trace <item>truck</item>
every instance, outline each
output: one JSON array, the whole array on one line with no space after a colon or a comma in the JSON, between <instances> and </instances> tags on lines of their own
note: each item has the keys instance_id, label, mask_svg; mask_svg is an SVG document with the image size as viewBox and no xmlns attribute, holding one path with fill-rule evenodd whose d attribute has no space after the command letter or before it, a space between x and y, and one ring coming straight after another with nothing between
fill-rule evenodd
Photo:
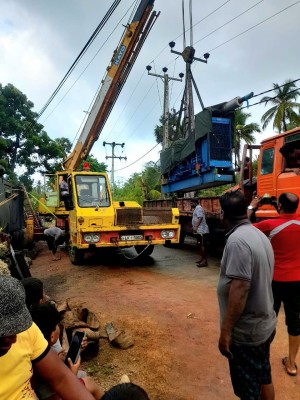
<instances>
[{"instance_id":1,"label":"truck","mask_svg":"<svg viewBox=\"0 0 300 400\"><path fill-rule=\"evenodd\" d=\"M256 212L256 219L257 221L269 218L275 218L278 216L276 205L280 194L284 192L291 192L297 194L300 198L300 176L293 172L285 172L286 161L280 150L286 143L291 144L294 149L300 151L300 127L272 136L262 141L260 145L244 145L243 153L239 173L239 181L237 185L233 185L229 190L233 190L242 189L249 204L255 192L262 198L259 208ZM181 234L180 243L183 243L186 236L194 236L192 229L192 205L196 200L200 199L200 203L205 212L210 231L211 243L214 249L215 249L224 242L224 230L222 226L220 217L221 211L219 200L219 196L201 197L175 197L172 199L167 199L151 201L146 201L145 206L151 208L162 208L171 206L179 208L179 221L181 225ZM257 158L257 172L255 177L253 174L253 160ZM300 214L300 204L297 211ZM210 187L216 183L211 182ZM212 143L208 142L211 149ZM247 170L247 176L244 175ZM208 183L202 186L208 186Z\"/></svg>"},{"instance_id":2,"label":"truck","mask_svg":"<svg viewBox=\"0 0 300 400\"><path fill-rule=\"evenodd\" d=\"M90 171L88 163L84 162L84 168L80 170L80 165L89 154L93 145L97 140L128 76L144 42L159 14L153 11L154 0L141 0L130 24L126 27L117 49L115 50L98 94L74 149L63 163L64 170L51 175L46 175L44 203L40 204L39 211L40 215L52 213L57 219L57 225L67 231L69 238L69 256L73 264L81 264L87 251L93 251L105 248L115 248L122 249L133 246L136 251L136 257L149 256L152 252L155 245L168 243L178 243L180 236L179 211L172 207L153 213L152 210L144 208L134 201L114 201L107 174ZM60 191L60 186L63 179L67 181L71 202L71 207L65 207Z\"/></svg>"},{"instance_id":3,"label":"truck","mask_svg":"<svg viewBox=\"0 0 300 400\"><path fill-rule=\"evenodd\" d=\"M276 205L280 194L287 192L291 192L297 194L300 198L300 175L293 171L286 172L286 167L287 161L280 150L285 144L289 143L294 150L300 150L300 126L293 129L270 137L262 141L260 145L245 145L243 151L241 173L239 179L239 185L244 191L246 197L250 203L254 191L262 198L259 209L256 212L257 221L268 218L274 218L278 216ZM253 158L258 150L257 169L257 176L253 178ZM243 174L244 174L247 156L249 159L249 179L245 182ZM300 205L297 211L300 214Z\"/></svg>"}]
</instances>

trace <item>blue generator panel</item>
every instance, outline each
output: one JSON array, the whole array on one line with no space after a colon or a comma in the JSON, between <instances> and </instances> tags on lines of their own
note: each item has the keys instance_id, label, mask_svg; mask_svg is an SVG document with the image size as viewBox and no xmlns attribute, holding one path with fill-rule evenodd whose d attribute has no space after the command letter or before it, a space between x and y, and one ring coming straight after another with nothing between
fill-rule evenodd
<instances>
[{"instance_id":1,"label":"blue generator panel","mask_svg":"<svg viewBox=\"0 0 300 400\"><path fill-rule=\"evenodd\" d=\"M166 174L163 175L162 182L162 193L186 192L218 186L234 182L234 171L232 163L232 139L231 120L226 118L220 118L212 117L212 131L202 136L195 135L195 142L194 151L182 160Z\"/></svg>"}]
</instances>

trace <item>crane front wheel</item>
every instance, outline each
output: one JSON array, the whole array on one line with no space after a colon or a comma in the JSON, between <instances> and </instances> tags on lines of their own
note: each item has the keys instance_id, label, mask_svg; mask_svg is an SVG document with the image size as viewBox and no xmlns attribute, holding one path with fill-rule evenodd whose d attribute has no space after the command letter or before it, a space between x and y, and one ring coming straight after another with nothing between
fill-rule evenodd
<instances>
[{"instance_id":1,"label":"crane front wheel","mask_svg":"<svg viewBox=\"0 0 300 400\"><path fill-rule=\"evenodd\" d=\"M69 249L69 256L72 263L72 264L76 265L83 264L84 258L84 250L80 249L79 249L76 247L70 246Z\"/></svg>"}]
</instances>

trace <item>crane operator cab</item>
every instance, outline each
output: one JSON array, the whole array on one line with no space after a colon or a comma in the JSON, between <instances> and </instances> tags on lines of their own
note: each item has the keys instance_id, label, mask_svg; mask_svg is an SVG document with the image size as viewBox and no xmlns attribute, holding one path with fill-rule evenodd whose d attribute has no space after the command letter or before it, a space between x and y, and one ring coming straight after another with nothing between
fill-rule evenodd
<instances>
[{"instance_id":1,"label":"crane operator cab","mask_svg":"<svg viewBox=\"0 0 300 400\"><path fill-rule=\"evenodd\" d=\"M44 177L45 195L44 199L40 199L39 210L40 214L54 213L62 216L66 216L77 207L81 209L93 208L96 209L104 207L109 207L112 203L107 181L106 174L94 173L87 170L82 171L66 172L58 172L57 174L45 175Z\"/></svg>"},{"instance_id":2,"label":"crane operator cab","mask_svg":"<svg viewBox=\"0 0 300 400\"><path fill-rule=\"evenodd\" d=\"M75 175L75 183L77 202L78 206L82 208L97 207L107 207L111 204L106 182L105 176L100 175Z\"/></svg>"}]
</instances>

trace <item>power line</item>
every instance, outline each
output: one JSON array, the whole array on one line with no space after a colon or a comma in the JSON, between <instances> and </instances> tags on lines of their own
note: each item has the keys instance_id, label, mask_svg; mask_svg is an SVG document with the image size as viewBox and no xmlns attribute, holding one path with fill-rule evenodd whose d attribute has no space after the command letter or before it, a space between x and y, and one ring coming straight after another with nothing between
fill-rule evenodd
<instances>
[{"instance_id":1,"label":"power line","mask_svg":"<svg viewBox=\"0 0 300 400\"><path fill-rule=\"evenodd\" d=\"M57 87L48 100L39 112L36 118L37 119L39 119L49 105L70 75L83 56L86 52L97 36L111 16L119 4L121 0L115 0L114 2L97 27L75 60Z\"/></svg>"},{"instance_id":2,"label":"power line","mask_svg":"<svg viewBox=\"0 0 300 400\"><path fill-rule=\"evenodd\" d=\"M132 100L133 96L141 81L145 73L145 70L143 70L143 71L133 90L129 96L127 101L122 110L118 115L118 118L115 122L111 129L106 138L106 140L109 138L115 127L119 121L120 116L122 115L128 105ZM136 109L131 116L129 120L131 120L133 116L139 107L140 107L146 96L149 92L151 89L153 85L151 87L143 98L141 102L139 102L139 106ZM127 125L129 121L127 121L126 125ZM124 129L124 125L122 128Z\"/></svg>"},{"instance_id":3,"label":"power line","mask_svg":"<svg viewBox=\"0 0 300 400\"><path fill-rule=\"evenodd\" d=\"M161 99L158 85L158 81L156 77L156 81L155 79L158 95L159 101L161 109L161 110L163 109ZM153 64L155 73L156 73L156 69L154 59L152 62Z\"/></svg>"},{"instance_id":4,"label":"power line","mask_svg":"<svg viewBox=\"0 0 300 400\"><path fill-rule=\"evenodd\" d=\"M252 98L259 96L263 94L264 94L274 91L275 89L273 88L274 89L270 89L260 93L253 95ZM286 83L283 84L279 86L276 86L276 90L278 88L279 88L283 87L287 85L288 84ZM288 83L289 84L291 84L296 82L300 80L300 78L297 79L293 81L289 82Z\"/></svg>"},{"instance_id":5,"label":"power line","mask_svg":"<svg viewBox=\"0 0 300 400\"><path fill-rule=\"evenodd\" d=\"M248 106L246 106L238 108L238 110L242 110L243 109L252 107L256 105L261 105L265 102L260 101L255 103L254 103ZM300 90L300 88L297 88L293 90L288 92L288 94L290 94ZM270 96L269 100L275 99L281 96L278 95L277 96L271 97ZM264 92L260 93L262 94L267 93L268 91ZM254 95L253 97L255 97Z\"/></svg>"},{"instance_id":6,"label":"power line","mask_svg":"<svg viewBox=\"0 0 300 400\"><path fill-rule=\"evenodd\" d=\"M122 137L124 132L125 132L125 129L128 125L131 120L138 110L142 105L144 101L148 96L148 95L152 89L155 84L155 81L150 87L146 93L144 95L142 99L139 103L139 104L133 112L129 118L128 120L127 118L126 125L125 123L122 127L123 133L122 133L116 137L118 138Z\"/></svg>"},{"instance_id":7,"label":"power line","mask_svg":"<svg viewBox=\"0 0 300 400\"><path fill-rule=\"evenodd\" d=\"M95 59L106 43L107 43L111 36L116 30L132 6L133 2L126 12L118 22L114 28L107 37L98 50L91 59L86 66L82 71L74 82L64 95L56 105L42 122L43 123L47 120L61 103L67 95L75 85L87 69ZM100 83L89 106L88 110L90 110L91 109L98 92L100 90L101 84L102 83ZM103 80L106 73L105 71L103 78L101 79ZM76 135L77 137L78 133L78 131Z\"/></svg>"},{"instance_id":8,"label":"power line","mask_svg":"<svg viewBox=\"0 0 300 400\"><path fill-rule=\"evenodd\" d=\"M186 30L181 34L177 36L177 37L172 40L174 41L178 39L178 38L182 36L192 28L196 26L209 17L219 10L224 6L232 0L227 0L219 6L208 14L203 18L197 22L190 28ZM154 62L163 52L167 47L168 49L168 45L166 45L157 55L150 63ZM177 56L176 58L178 58Z\"/></svg>"},{"instance_id":9,"label":"power line","mask_svg":"<svg viewBox=\"0 0 300 400\"><path fill-rule=\"evenodd\" d=\"M228 40L213 48L208 51L210 53L215 50L224 45L241 36L244 34L260 25L269 20L280 14L290 8L300 3L300 1L298 1L286 7L278 12L263 20L249 28L242 32L229 39Z\"/></svg>"},{"instance_id":10,"label":"power line","mask_svg":"<svg viewBox=\"0 0 300 400\"><path fill-rule=\"evenodd\" d=\"M115 172L117 172L125 169L133 165L139 161L147 155L159 145L161 143L158 143L153 147L146 153L138 159L133 162L132 163L128 165L123 168L115 170Z\"/></svg>"},{"instance_id":11,"label":"power line","mask_svg":"<svg viewBox=\"0 0 300 400\"><path fill-rule=\"evenodd\" d=\"M227 25L240 17L245 14L249 11L257 6L265 0L261 0L257 2L257 3L250 7L246 10L236 16L219 27L215 29L200 39L195 42L195 44L196 44L208 37L219 30Z\"/></svg>"}]
</instances>

